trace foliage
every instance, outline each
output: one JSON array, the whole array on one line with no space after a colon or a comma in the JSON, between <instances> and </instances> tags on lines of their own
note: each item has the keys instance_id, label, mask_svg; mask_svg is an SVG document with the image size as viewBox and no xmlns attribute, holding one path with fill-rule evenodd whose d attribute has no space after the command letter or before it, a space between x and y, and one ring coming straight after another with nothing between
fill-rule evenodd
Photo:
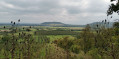
<instances>
[{"instance_id":1,"label":"foliage","mask_svg":"<svg viewBox=\"0 0 119 59\"><path fill-rule=\"evenodd\" d=\"M84 50L84 53L90 53L88 54L92 55L93 58L98 59L104 59L104 56L108 56L109 57L110 56L114 59L118 59L119 57L118 56L119 52L118 48L119 50L119 46L118 39L119 41L118 36L119 36L118 33L119 29L118 31L119 27L118 29L118 23L115 23L113 28L106 28L105 25L107 23L105 20L105 24L104 24L101 26L97 25L97 28L95 30L91 30L89 26L90 25L87 25L83 32L81 34L81 38L80 43L81 41L81 46L83 46L82 49L83 52ZM93 31L95 32L90 32Z\"/></svg>"},{"instance_id":2,"label":"foliage","mask_svg":"<svg viewBox=\"0 0 119 59\"><path fill-rule=\"evenodd\" d=\"M72 45L70 48L71 51L77 54L80 52L80 46L78 45Z\"/></svg>"},{"instance_id":3,"label":"foliage","mask_svg":"<svg viewBox=\"0 0 119 59\"><path fill-rule=\"evenodd\" d=\"M111 2L115 1L116 3L117 4L112 3L109 7L107 11L107 15L110 15L114 13L112 12L115 12L119 14L119 0L111 0Z\"/></svg>"},{"instance_id":4,"label":"foliage","mask_svg":"<svg viewBox=\"0 0 119 59\"><path fill-rule=\"evenodd\" d=\"M93 35L93 32L92 34L91 29L89 25L87 25L83 32L81 34L81 38L80 42L82 47L81 47L84 52L85 53L86 53L91 49L93 41L93 37L92 39Z\"/></svg>"},{"instance_id":5,"label":"foliage","mask_svg":"<svg viewBox=\"0 0 119 59\"><path fill-rule=\"evenodd\" d=\"M71 39L68 37L64 37L63 39L55 40L54 43L56 44L60 47L65 49L66 50L73 52L77 54L81 51L80 50L79 40L75 39Z\"/></svg>"}]
</instances>

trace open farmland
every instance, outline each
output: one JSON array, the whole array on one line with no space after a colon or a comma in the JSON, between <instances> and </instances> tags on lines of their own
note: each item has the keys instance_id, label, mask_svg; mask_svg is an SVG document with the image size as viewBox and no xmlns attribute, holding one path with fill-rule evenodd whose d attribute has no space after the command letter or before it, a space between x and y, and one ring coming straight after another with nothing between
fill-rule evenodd
<instances>
[{"instance_id":1,"label":"open farmland","mask_svg":"<svg viewBox=\"0 0 119 59\"><path fill-rule=\"evenodd\" d=\"M0 34L1 32L0 36L1 44L0 43L1 47L3 46L1 45L5 46L4 48L1 48L0 54L0 58L22 58L24 59L28 57L32 58L36 58L40 59L39 58L43 59L50 58L48 59L56 58L58 59L63 58L67 58L67 54L65 50L64 49L57 46L54 42L55 40L59 40L64 38L67 37L68 37L73 40L75 39L78 34L79 36L79 32L74 32L76 31L80 31L83 29L81 28L76 27L78 28L73 27L75 28L71 27L72 28L68 27L51 27L35 26L0 26ZM29 46L25 46L26 43L24 42L31 42L31 44L27 43L28 45ZM12 48L8 48L8 50L9 51L5 50L7 47L8 46ZM25 47L29 49L31 50L26 50L26 53L25 51ZM36 51L37 52L33 51L30 51L33 49L31 48L35 49ZM36 55L33 56L32 54L32 57L30 57L31 53ZM25 56L22 54L27 53L29 54L27 55L25 55ZM8 40L4 42L7 42L5 43L1 40ZM22 53L18 52L16 51L22 51ZM16 45L10 45L11 44L13 43ZM14 51L10 49L15 49ZM34 47L36 47L37 45L37 48L33 48ZM58 54L55 53L58 51ZM16 37L11 37L14 36ZM61 53L62 55L59 54ZM31 45L32 47L30 47ZM75 55L74 53L73 55ZM13 38L15 39L12 39ZM9 46L8 44L9 43ZM10 53L7 53L8 52ZM57 57L58 56L60 57Z\"/></svg>"}]
</instances>

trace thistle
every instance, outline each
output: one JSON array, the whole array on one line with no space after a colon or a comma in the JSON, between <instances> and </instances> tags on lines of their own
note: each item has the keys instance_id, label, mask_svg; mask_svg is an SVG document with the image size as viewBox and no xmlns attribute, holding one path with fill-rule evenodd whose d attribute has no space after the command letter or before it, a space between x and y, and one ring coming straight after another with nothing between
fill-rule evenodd
<instances>
[{"instance_id":1,"label":"thistle","mask_svg":"<svg viewBox=\"0 0 119 59\"><path fill-rule=\"evenodd\" d=\"M112 16L111 17L112 19Z\"/></svg>"},{"instance_id":2,"label":"thistle","mask_svg":"<svg viewBox=\"0 0 119 59\"><path fill-rule=\"evenodd\" d=\"M97 27L98 29L98 24Z\"/></svg>"},{"instance_id":3,"label":"thistle","mask_svg":"<svg viewBox=\"0 0 119 59\"><path fill-rule=\"evenodd\" d=\"M20 22L20 19L17 21Z\"/></svg>"},{"instance_id":4,"label":"thistle","mask_svg":"<svg viewBox=\"0 0 119 59\"><path fill-rule=\"evenodd\" d=\"M15 25L15 21L13 24Z\"/></svg>"},{"instance_id":5,"label":"thistle","mask_svg":"<svg viewBox=\"0 0 119 59\"><path fill-rule=\"evenodd\" d=\"M105 25L107 21L105 18Z\"/></svg>"}]
</instances>

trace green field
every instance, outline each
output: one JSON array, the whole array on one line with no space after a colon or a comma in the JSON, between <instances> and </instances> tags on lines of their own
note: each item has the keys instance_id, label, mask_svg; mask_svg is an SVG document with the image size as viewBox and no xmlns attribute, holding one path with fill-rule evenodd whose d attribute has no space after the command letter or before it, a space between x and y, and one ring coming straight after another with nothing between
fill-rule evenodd
<instances>
[{"instance_id":1,"label":"green field","mask_svg":"<svg viewBox=\"0 0 119 59\"><path fill-rule=\"evenodd\" d=\"M12 36L12 33L16 36L23 35L23 37L19 37L18 40L19 38L18 43L25 41L24 40L26 35L28 34L32 35L32 38L35 39L36 42L39 42L38 45L35 46L39 49L38 50L36 49L38 53L32 52L34 54L31 58L45 59L49 57L52 57L48 59L50 59L54 58L52 59L58 58L56 59L62 58L66 58L67 56L66 51L62 48L58 47L54 42L56 40L60 40L66 37L68 37L73 40L74 38L75 40L75 36L79 34L83 28L81 27L82 28L74 27L48 27L34 26L30 28L29 26L23 26L15 27L13 28L17 31L16 32L10 32L13 30L8 29L13 26L6 26L4 29L4 26L1 26L0 29L0 34L1 32L0 36L0 40L4 39L8 39L9 42L11 40L10 37L8 38L4 35L11 36ZM2 47L0 54L0 58L12 58L10 59L15 58L15 59L18 58L25 58L22 53L20 56L18 56L19 52L16 52L20 50L15 50L14 53L17 53L15 57L12 57L12 53L13 54L11 51L7 51L3 48ZM23 44L21 45L20 46L24 47L24 45L22 45L26 43L21 43ZM28 44L33 46L36 47L32 44L34 44L35 43L30 44ZM9 54L7 55L3 55L7 53L4 52L10 52L6 54ZM7 46L11 46L9 45L4 45ZM25 51L21 52L24 53L25 53ZM17 47L14 49L18 49ZM57 57L57 55L59 56L61 57ZM3 45L5 44L0 43ZM39 33L43 32L42 33L42 34ZM8 43L11 44L11 42ZM36 31L36 35L35 33ZM16 40L15 42L17 42ZM74 53L73 55L75 55ZM5 37L7 38L4 38ZM63 53L64 52L66 53Z\"/></svg>"},{"instance_id":2,"label":"green field","mask_svg":"<svg viewBox=\"0 0 119 59\"><path fill-rule=\"evenodd\" d=\"M109 38L112 36L108 37L108 34L111 35L107 32L112 32L112 30L110 29L99 29L102 30L99 34L98 32L100 31L94 30L90 30L90 27L87 26L86 28L78 27L52 27L34 26L14 26L16 27L10 26L6 26L4 29L4 26L1 26L0 29L0 59L113 59L113 58L105 54L104 55L100 54L104 52L101 51L105 51L107 54L106 48L103 47L103 45L109 44L111 43L106 43L106 41L111 42L110 39L109 41L107 38L106 40L104 39L105 37ZM119 36L113 36L112 39L119 40L115 39ZM110 50L107 51L112 51L114 50L109 47ZM111 41L114 42L116 42L117 41ZM105 36L102 36L103 35ZM103 40L100 40L101 39ZM98 43L95 43L96 42Z\"/></svg>"}]
</instances>

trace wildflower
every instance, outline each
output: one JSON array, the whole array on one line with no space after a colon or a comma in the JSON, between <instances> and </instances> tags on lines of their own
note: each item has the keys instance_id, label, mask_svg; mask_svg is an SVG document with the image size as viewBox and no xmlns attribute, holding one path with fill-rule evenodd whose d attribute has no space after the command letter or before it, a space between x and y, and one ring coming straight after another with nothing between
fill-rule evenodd
<instances>
[{"instance_id":1,"label":"wildflower","mask_svg":"<svg viewBox=\"0 0 119 59\"><path fill-rule=\"evenodd\" d=\"M20 19L17 21L20 22Z\"/></svg>"},{"instance_id":2,"label":"wildflower","mask_svg":"<svg viewBox=\"0 0 119 59\"><path fill-rule=\"evenodd\" d=\"M13 24L15 25L15 21Z\"/></svg>"},{"instance_id":3,"label":"wildflower","mask_svg":"<svg viewBox=\"0 0 119 59\"><path fill-rule=\"evenodd\" d=\"M112 19L112 16L111 17Z\"/></svg>"},{"instance_id":4,"label":"wildflower","mask_svg":"<svg viewBox=\"0 0 119 59\"><path fill-rule=\"evenodd\" d=\"M103 24L106 24L107 20L105 18L105 23Z\"/></svg>"},{"instance_id":5,"label":"wildflower","mask_svg":"<svg viewBox=\"0 0 119 59\"><path fill-rule=\"evenodd\" d=\"M98 28L98 25L97 26Z\"/></svg>"},{"instance_id":6,"label":"wildflower","mask_svg":"<svg viewBox=\"0 0 119 59\"><path fill-rule=\"evenodd\" d=\"M105 18L105 23L107 21Z\"/></svg>"}]
</instances>

